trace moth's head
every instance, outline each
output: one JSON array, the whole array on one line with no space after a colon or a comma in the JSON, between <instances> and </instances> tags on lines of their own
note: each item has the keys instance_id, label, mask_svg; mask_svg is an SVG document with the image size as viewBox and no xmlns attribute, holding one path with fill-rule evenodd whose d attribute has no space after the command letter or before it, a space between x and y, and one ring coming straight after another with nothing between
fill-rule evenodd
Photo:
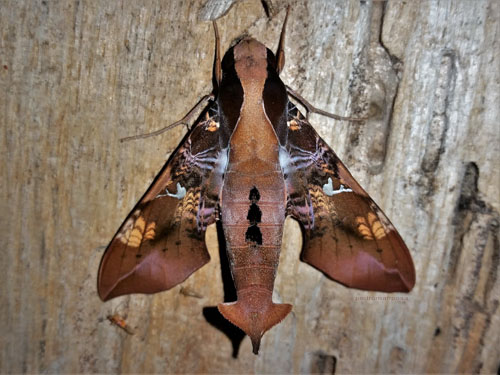
<instances>
[{"instance_id":1,"label":"moth's head","mask_svg":"<svg viewBox=\"0 0 500 375\"><path fill-rule=\"evenodd\" d=\"M235 69L240 79L249 78L259 78L266 75L268 67L276 70L276 58L272 51L258 41L250 37L245 37L227 51L222 61L222 68L223 72L228 72Z\"/></svg>"}]
</instances>

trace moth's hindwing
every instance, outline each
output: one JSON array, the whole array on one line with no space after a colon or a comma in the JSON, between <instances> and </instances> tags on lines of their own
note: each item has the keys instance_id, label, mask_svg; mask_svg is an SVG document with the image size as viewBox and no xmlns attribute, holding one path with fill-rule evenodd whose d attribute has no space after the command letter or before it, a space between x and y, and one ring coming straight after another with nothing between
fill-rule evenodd
<instances>
[{"instance_id":1,"label":"moth's hindwing","mask_svg":"<svg viewBox=\"0 0 500 375\"><path fill-rule=\"evenodd\" d=\"M304 242L301 259L320 270L333 279L347 286L365 290L392 292L407 292L413 288L415 281L415 271L409 251L397 231L382 211L354 179L341 161L294 106L290 103L287 123L288 127L286 145L280 152L280 162L285 175L288 197L288 214L300 222L304 232Z\"/></svg>"},{"instance_id":2,"label":"moth's hindwing","mask_svg":"<svg viewBox=\"0 0 500 375\"><path fill-rule=\"evenodd\" d=\"M189 275L209 261L209 255L205 246L204 237L207 226L214 222L216 209L219 198L223 172L227 158L225 150L221 150L219 144L219 123L216 105L212 102L181 145L169 160L145 195L126 219L106 250L100 265L98 280L98 293L103 300L130 293L154 293L171 288L186 279Z\"/></svg>"}]
</instances>

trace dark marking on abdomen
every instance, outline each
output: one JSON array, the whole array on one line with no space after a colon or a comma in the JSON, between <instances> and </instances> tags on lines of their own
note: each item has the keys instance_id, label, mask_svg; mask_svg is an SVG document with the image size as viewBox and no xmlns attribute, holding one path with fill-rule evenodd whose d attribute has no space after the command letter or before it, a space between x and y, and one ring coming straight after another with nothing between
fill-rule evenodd
<instances>
[{"instance_id":1,"label":"dark marking on abdomen","mask_svg":"<svg viewBox=\"0 0 500 375\"><path fill-rule=\"evenodd\" d=\"M251 203L248 211L247 218L250 224L246 232L245 237L246 242L252 242L259 245L262 245L262 234L260 228L258 227L258 223L261 222L262 212L259 207L257 203L260 199L260 194L257 188L255 186L250 190L249 199Z\"/></svg>"}]
</instances>

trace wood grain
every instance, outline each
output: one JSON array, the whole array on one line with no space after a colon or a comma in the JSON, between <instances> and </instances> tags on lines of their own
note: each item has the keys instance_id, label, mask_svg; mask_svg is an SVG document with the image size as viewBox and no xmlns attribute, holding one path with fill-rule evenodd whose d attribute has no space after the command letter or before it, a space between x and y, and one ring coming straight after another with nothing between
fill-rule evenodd
<instances>
[{"instance_id":1,"label":"wood grain","mask_svg":"<svg viewBox=\"0 0 500 375\"><path fill-rule=\"evenodd\" d=\"M104 248L186 131L181 126L160 137L120 144L119 138L158 129L181 118L210 89L214 39L210 22L202 20L223 15L218 21L224 51L235 38L248 33L275 50L286 3L275 1L106 1L84 2L56 1L4 2L0 7L0 143L3 157L0 163L0 233L3 240L3 254L0 258L0 372L80 373L99 372L340 373L497 372L500 365L499 265L500 261L499 82L500 5L496 0L404 2L400 1L292 1L283 80L318 107L344 116L360 116L374 110L372 118L361 124L339 122L315 115L310 120L395 224L411 251L417 270L417 285L410 295L370 293L350 290L331 281L311 267L298 261L301 239L297 225L288 220L275 290L275 301L294 304L293 313L264 336L259 356L253 356L249 338L243 339L237 359L230 358L234 350L227 336L204 319L203 309L223 301L224 293L214 227L206 234L212 261L175 289L152 296L133 295L102 303L96 293L96 273ZM130 336L108 323L105 316L117 312L125 315L135 334Z\"/></svg>"}]
</instances>

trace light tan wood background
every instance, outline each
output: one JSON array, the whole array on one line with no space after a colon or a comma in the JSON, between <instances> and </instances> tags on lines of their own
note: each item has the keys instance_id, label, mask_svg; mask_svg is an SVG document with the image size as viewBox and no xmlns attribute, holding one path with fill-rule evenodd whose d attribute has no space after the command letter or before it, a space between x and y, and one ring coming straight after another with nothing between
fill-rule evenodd
<instances>
[{"instance_id":1,"label":"light tan wood background","mask_svg":"<svg viewBox=\"0 0 500 375\"><path fill-rule=\"evenodd\" d=\"M286 45L287 64L281 78L317 106L341 115L361 115L376 107L378 114L360 125L313 116L311 121L392 220L411 249L417 272L417 287L408 295L361 292L341 287L299 260L300 237L297 225L287 223L274 299L294 304L293 313L264 336L260 354L254 357L248 337L243 340L238 357L233 359L230 339L204 319L202 308L222 302L223 292L215 232L207 233L212 261L181 285L200 295L201 299L180 294L181 286L154 296L133 295L102 303L96 294L96 272L105 247L186 131L181 127L153 139L121 143L118 138L155 130L182 117L203 94L210 93L214 38L210 20L217 17L224 51L239 36L249 33L275 50L287 1L239 1L228 11L231 0L185 1L2 1L0 5L0 185L0 234L3 242L0 260L0 372L58 373L119 372L322 373L497 372L500 365L499 263L500 155L499 71L500 9L499 1L288 1L292 5ZM130 336L104 320L112 311L125 314L136 335Z\"/></svg>"}]
</instances>

